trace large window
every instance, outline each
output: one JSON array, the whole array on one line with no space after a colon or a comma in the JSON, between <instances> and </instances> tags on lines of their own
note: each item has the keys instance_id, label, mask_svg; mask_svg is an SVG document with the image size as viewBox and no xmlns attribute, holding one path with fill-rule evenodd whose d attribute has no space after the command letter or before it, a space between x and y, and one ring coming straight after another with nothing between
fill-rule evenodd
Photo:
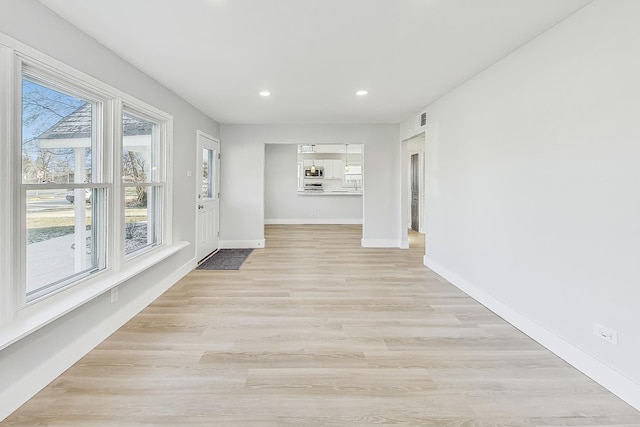
<instances>
[{"instance_id":1,"label":"large window","mask_svg":"<svg viewBox=\"0 0 640 427\"><path fill-rule=\"evenodd\" d=\"M32 50L28 54L0 45L0 167L3 178L0 183L0 319L3 335L0 347L97 296L177 251L171 241L170 155L172 127L172 117L124 93Z\"/></svg>"},{"instance_id":2,"label":"large window","mask_svg":"<svg viewBox=\"0 0 640 427\"><path fill-rule=\"evenodd\" d=\"M106 202L106 186L102 180L101 121L102 103L79 95L73 88L47 81L45 77L25 69L22 77L21 124L21 198L26 226L23 235L25 295L26 303L36 299L105 268L105 231L104 222Z\"/></svg>"}]
</instances>

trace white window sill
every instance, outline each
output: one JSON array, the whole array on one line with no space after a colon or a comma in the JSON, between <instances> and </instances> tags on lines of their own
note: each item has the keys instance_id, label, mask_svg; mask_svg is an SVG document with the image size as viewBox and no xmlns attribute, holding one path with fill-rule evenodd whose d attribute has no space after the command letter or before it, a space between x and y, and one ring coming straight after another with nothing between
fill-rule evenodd
<instances>
[{"instance_id":1,"label":"white window sill","mask_svg":"<svg viewBox=\"0 0 640 427\"><path fill-rule=\"evenodd\" d=\"M169 247L160 248L139 259L115 273L106 271L103 277L98 277L83 284L79 284L64 291L36 303L22 310L16 318L0 328L0 350L5 348L70 312L114 287L126 281L160 262L191 244L186 241L180 241Z\"/></svg>"}]
</instances>

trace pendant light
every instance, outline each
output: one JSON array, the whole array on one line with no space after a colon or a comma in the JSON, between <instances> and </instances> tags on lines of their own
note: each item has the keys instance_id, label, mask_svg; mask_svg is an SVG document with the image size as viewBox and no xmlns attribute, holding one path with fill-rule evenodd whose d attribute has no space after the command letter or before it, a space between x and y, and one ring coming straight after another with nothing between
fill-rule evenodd
<instances>
[{"instance_id":1,"label":"pendant light","mask_svg":"<svg viewBox=\"0 0 640 427\"><path fill-rule=\"evenodd\" d=\"M312 165L310 170L312 174L316 172L315 159L315 155L316 149L315 145L311 146L314 148L312 150L313 154L312 161Z\"/></svg>"},{"instance_id":2,"label":"pendant light","mask_svg":"<svg viewBox=\"0 0 640 427\"><path fill-rule=\"evenodd\" d=\"M348 157L348 144L345 144L345 172L349 172Z\"/></svg>"}]
</instances>

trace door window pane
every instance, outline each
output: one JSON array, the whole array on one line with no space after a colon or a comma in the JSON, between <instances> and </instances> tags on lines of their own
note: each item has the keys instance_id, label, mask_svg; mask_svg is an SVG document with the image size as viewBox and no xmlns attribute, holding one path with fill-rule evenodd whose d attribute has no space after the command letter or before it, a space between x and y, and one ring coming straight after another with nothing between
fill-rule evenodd
<instances>
[{"instance_id":1,"label":"door window pane","mask_svg":"<svg viewBox=\"0 0 640 427\"><path fill-rule=\"evenodd\" d=\"M215 151L210 149L204 148L203 151L202 180L202 184L201 195L203 199L209 199L214 198L215 191L214 184L213 175L215 171Z\"/></svg>"},{"instance_id":2,"label":"door window pane","mask_svg":"<svg viewBox=\"0 0 640 427\"><path fill-rule=\"evenodd\" d=\"M216 150L210 150L210 166L209 179L210 197L214 199L217 197L216 180L215 178L217 173L216 168L217 163L216 162L218 154Z\"/></svg>"}]
</instances>

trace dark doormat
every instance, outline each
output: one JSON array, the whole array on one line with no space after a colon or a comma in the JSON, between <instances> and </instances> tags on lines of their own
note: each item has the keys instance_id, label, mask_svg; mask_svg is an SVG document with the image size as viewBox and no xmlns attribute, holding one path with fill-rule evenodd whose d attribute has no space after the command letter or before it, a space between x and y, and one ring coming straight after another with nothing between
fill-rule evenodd
<instances>
[{"instance_id":1,"label":"dark doormat","mask_svg":"<svg viewBox=\"0 0 640 427\"><path fill-rule=\"evenodd\" d=\"M195 269L204 270L239 270L248 257L253 251L253 249L221 249L202 263Z\"/></svg>"}]
</instances>

